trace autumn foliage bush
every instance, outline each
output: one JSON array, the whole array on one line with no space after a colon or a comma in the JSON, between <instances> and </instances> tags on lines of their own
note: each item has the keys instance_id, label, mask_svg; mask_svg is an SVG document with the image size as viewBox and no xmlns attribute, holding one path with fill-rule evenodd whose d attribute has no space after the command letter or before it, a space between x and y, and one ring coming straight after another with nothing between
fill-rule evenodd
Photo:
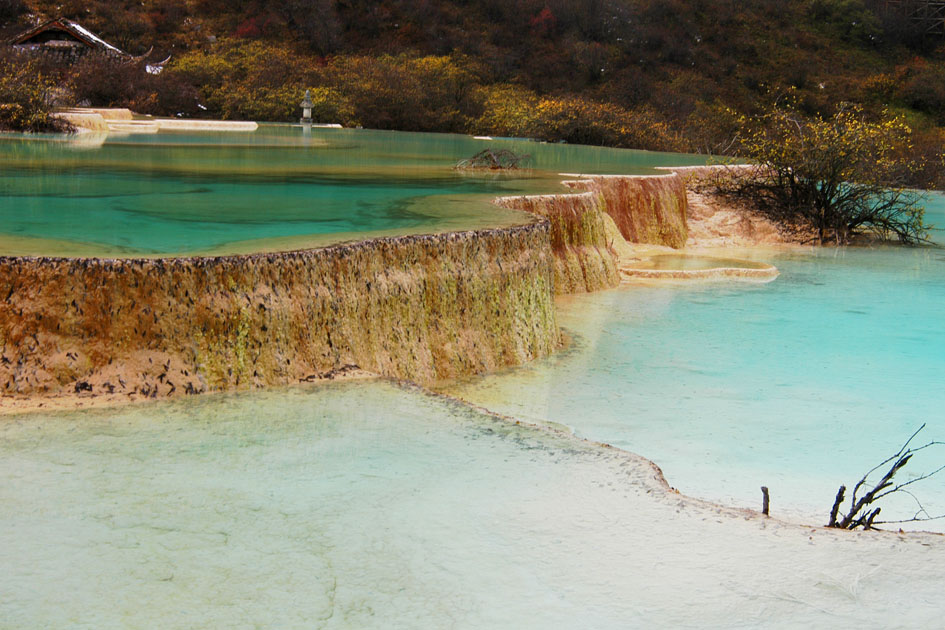
<instances>
[{"instance_id":1,"label":"autumn foliage bush","mask_svg":"<svg viewBox=\"0 0 945 630\"><path fill-rule=\"evenodd\" d=\"M50 96L56 85L55 79L45 72L38 61L25 56L11 55L0 56L0 130L25 131L29 132L62 131L69 129L67 124L51 115Z\"/></svg>"},{"instance_id":2,"label":"autumn foliage bush","mask_svg":"<svg viewBox=\"0 0 945 630\"><path fill-rule=\"evenodd\" d=\"M154 75L146 72L144 61L125 62L99 55L87 55L70 69L67 81L74 104L102 107L124 107L143 114L184 115L191 116L197 113L197 91L192 85L171 74Z\"/></svg>"},{"instance_id":3,"label":"autumn foliage bush","mask_svg":"<svg viewBox=\"0 0 945 630\"><path fill-rule=\"evenodd\" d=\"M541 97L520 87L509 85L483 87L481 92L483 113L473 124L477 130L497 135L527 137L550 141L563 141L574 143L660 150L673 150L683 146L683 140L672 132L668 125L647 108L627 109L611 103L599 103L575 96L553 97Z\"/></svg>"},{"instance_id":4,"label":"autumn foliage bush","mask_svg":"<svg viewBox=\"0 0 945 630\"><path fill-rule=\"evenodd\" d=\"M916 152L912 130L902 117L886 112L874 117L857 105L843 104L829 117L811 117L799 112L793 99L788 95L757 116L740 118L742 129L737 145L740 154L750 161L751 167L735 171L734 177L720 181L722 192L745 201L783 223L806 225L815 231L821 245L829 238L842 245L861 233L911 244L923 242L927 237L927 227L923 221L922 195L910 187L916 173L923 169L921 155Z\"/></svg>"}]
</instances>

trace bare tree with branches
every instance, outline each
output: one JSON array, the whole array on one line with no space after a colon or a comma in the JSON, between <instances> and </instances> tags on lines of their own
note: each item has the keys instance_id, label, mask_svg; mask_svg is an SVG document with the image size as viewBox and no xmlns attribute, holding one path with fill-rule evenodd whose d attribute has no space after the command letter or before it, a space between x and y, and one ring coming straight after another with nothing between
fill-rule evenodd
<instances>
[{"instance_id":1,"label":"bare tree with branches","mask_svg":"<svg viewBox=\"0 0 945 630\"><path fill-rule=\"evenodd\" d=\"M945 445L945 442L931 441L921 446L915 447L909 446L926 425L924 424L912 434L899 451L871 469L855 485L851 496L849 509L844 516L838 516L846 493L846 486L841 484L830 513L829 527L848 529L874 529L878 525L928 521L945 518L945 514L933 516L928 513L920 501L912 492L911 486L919 482L930 478L945 469L945 465L901 483L894 482L894 478L909 462L914 454L932 447ZM915 501L917 508L915 513L910 519L877 521L882 507L873 507L875 503L895 493L910 495ZM884 468L885 472L878 482L870 486L869 476Z\"/></svg>"}]
</instances>

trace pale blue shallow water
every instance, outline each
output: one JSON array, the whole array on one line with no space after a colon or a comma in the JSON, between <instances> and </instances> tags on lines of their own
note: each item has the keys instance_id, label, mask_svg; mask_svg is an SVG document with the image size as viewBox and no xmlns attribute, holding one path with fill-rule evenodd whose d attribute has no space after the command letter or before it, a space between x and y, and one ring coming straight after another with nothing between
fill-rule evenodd
<instances>
[{"instance_id":1,"label":"pale blue shallow water","mask_svg":"<svg viewBox=\"0 0 945 630\"><path fill-rule=\"evenodd\" d=\"M940 618L945 549L936 539L858 536L742 519L655 489L650 469L623 453L518 426L465 407L381 382L361 382L192 399L109 410L3 417L0 436L0 629L67 628L102 630L135 628L320 629L533 629L691 627L934 627Z\"/></svg>"},{"instance_id":2,"label":"pale blue shallow water","mask_svg":"<svg viewBox=\"0 0 945 630\"><path fill-rule=\"evenodd\" d=\"M734 282L651 284L563 299L561 323L578 336L574 349L523 369L459 385L450 391L507 414L564 424L582 435L646 455L662 467L671 484L688 494L736 505L760 507L760 485L770 486L775 512L817 523L824 520L840 483L849 485L890 454L924 422L926 439L945 440L945 250L925 248L826 248L759 257L778 266L782 275L769 285ZM932 513L945 514L945 475L925 482L916 492ZM915 458L913 472L928 471L945 462L945 447ZM944 225L941 196L931 199L927 220ZM886 509L887 515L911 516L911 499Z\"/></svg>"}]
</instances>

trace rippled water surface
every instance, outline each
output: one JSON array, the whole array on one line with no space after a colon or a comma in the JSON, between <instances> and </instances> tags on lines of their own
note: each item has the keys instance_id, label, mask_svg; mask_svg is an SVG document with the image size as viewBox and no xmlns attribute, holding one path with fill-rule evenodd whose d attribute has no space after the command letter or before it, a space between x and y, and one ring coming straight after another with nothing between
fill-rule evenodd
<instances>
[{"instance_id":1,"label":"rippled water surface","mask_svg":"<svg viewBox=\"0 0 945 630\"><path fill-rule=\"evenodd\" d=\"M524 222L523 214L494 206L490 201L499 195L559 191L559 172L624 173L651 172L652 166L700 163L703 157L507 140L477 140L467 136L336 129L303 130L300 126L264 125L254 133L168 133L99 137L83 135L75 138L0 135L0 254L113 255L214 254L297 248L367 236L487 228ZM531 154L531 169L511 175L458 172L452 166L488 147Z\"/></svg>"}]
</instances>

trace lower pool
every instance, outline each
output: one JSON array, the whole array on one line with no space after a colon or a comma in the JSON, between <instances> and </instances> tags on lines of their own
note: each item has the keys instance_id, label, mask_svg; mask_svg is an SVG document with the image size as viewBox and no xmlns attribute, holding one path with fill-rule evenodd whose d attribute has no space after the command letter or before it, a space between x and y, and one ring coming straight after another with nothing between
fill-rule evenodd
<instances>
[{"instance_id":1,"label":"lower pool","mask_svg":"<svg viewBox=\"0 0 945 630\"><path fill-rule=\"evenodd\" d=\"M661 490L649 465L625 453L507 422L461 405L382 382L369 381L239 395L213 396L110 410L4 417L0 430L0 628L329 628L562 628L822 626L827 624L932 627L940 620L940 593L945 580L945 547L926 537L902 539L818 531L737 515Z\"/></svg>"},{"instance_id":2,"label":"lower pool","mask_svg":"<svg viewBox=\"0 0 945 630\"><path fill-rule=\"evenodd\" d=\"M755 253L758 259L776 265L782 274L771 284L649 284L561 299L561 324L576 337L571 350L531 366L452 387L451 393L513 416L568 425L581 435L646 455L661 466L672 484L685 493L728 504L761 508L761 485L770 487L774 512L822 525L841 482L851 486L870 468L895 452L912 432L926 422L925 439L945 440L945 325L945 255L940 248L813 248L804 251ZM945 513L945 476L939 476L914 489L931 516ZM902 480L945 464L945 447L917 455ZM885 518L912 517L921 507L907 495L884 511ZM940 521L916 526L943 529Z\"/></svg>"}]
</instances>

